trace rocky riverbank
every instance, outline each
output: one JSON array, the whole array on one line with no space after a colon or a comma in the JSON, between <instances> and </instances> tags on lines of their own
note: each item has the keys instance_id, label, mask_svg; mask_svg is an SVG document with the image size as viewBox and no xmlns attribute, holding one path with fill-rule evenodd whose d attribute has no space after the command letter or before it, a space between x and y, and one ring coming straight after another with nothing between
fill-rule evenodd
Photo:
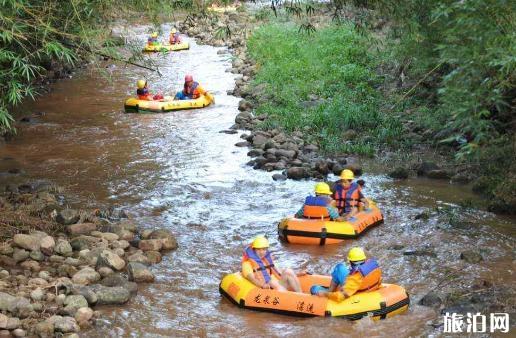
<instances>
[{"instance_id":1,"label":"rocky riverbank","mask_svg":"<svg viewBox=\"0 0 516 338\"><path fill-rule=\"evenodd\" d=\"M149 283L155 281L150 266L161 261L163 253L177 248L177 240L167 229L138 229L134 222L123 211L112 208L105 210L75 210L66 207L67 203L59 188L44 182L1 187L0 203L0 337L18 337L29 336L50 337L57 336L74 337L80 330L94 326L101 315L96 309L103 305L123 305L138 291L138 283Z\"/></svg>"}]
</instances>

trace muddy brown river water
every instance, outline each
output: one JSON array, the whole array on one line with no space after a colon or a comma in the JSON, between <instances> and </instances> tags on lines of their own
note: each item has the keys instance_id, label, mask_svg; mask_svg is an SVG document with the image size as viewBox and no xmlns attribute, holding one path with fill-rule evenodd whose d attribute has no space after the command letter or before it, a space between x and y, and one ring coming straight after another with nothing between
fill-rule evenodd
<instances>
[{"instance_id":1,"label":"muddy brown river water","mask_svg":"<svg viewBox=\"0 0 516 338\"><path fill-rule=\"evenodd\" d=\"M239 134L230 135L218 132L231 126L237 113L238 98L226 94L234 85L235 75L225 71L230 65L230 54L217 52L224 49L198 45L190 39L191 50L165 55L151 55L160 65L162 77L145 70L120 64L110 68L113 76L106 80L94 70L87 69L53 85L51 92L20 107L20 116L41 112L45 114L19 126L16 138L0 148L0 173L12 166L22 168L30 178L50 180L65 188L74 204L83 206L118 205L127 210L143 228L167 227L176 235L180 246L178 250L164 256L163 262L152 267L157 279L154 284L140 285L139 294L124 307L100 308L105 318L97 327L84 333L88 337L270 336L275 337L393 337L426 336L437 333L431 325L440 315L432 309L417 305L418 300L445 278L444 267L462 273L461 283L470 284L485 278L497 285L514 285L515 220L498 216L486 212L458 207L461 201L475 198L468 189L433 180L412 179L400 183L380 174L366 173L366 194L377 201L385 216L385 223L356 241L334 246L310 247L283 244L277 241L276 226L278 220L296 211L313 187L313 181L296 181L274 182L270 174L247 167L247 150L232 146L240 140ZM266 234L271 240L272 250L281 266L304 267L313 272L328 273L336 262L343 260L352 243L365 247L382 265L385 281L403 285L411 296L412 304L407 313L377 323L369 319L353 322L335 318L303 319L239 309L219 294L218 285L222 276L239 268L243 248L256 234ZM124 114L123 101L133 93L137 78L147 77L152 88L171 93L180 88L183 75L188 72L216 96L216 104L205 109L148 115ZM486 258L479 264L469 264L459 258L462 250L475 249ZM417 213L438 207L446 211L427 220L414 220ZM409 249L434 251L435 256L407 256L402 253ZM0 183L17 181L17 175L2 174ZM446 219L465 226L450 226ZM138 37L144 38L142 27Z\"/></svg>"}]
</instances>

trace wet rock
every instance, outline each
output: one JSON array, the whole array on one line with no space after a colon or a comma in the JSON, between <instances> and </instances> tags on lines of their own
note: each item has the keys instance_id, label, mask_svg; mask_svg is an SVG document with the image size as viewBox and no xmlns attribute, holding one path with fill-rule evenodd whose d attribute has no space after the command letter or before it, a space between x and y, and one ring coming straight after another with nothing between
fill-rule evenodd
<instances>
[{"instance_id":1,"label":"wet rock","mask_svg":"<svg viewBox=\"0 0 516 338\"><path fill-rule=\"evenodd\" d=\"M307 178L309 177L309 173L306 168L302 167L292 167L288 169L286 173L288 178L296 180Z\"/></svg>"},{"instance_id":2,"label":"wet rock","mask_svg":"<svg viewBox=\"0 0 516 338\"><path fill-rule=\"evenodd\" d=\"M431 170L425 173L428 178L435 179L449 179L451 176L449 172L445 170L439 169L435 170Z\"/></svg>"},{"instance_id":3,"label":"wet rock","mask_svg":"<svg viewBox=\"0 0 516 338\"><path fill-rule=\"evenodd\" d=\"M269 139L269 138L261 134L257 134L253 136L252 141L253 146L258 147L263 146Z\"/></svg>"},{"instance_id":4,"label":"wet rock","mask_svg":"<svg viewBox=\"0 0 516 338\"><path fill-rule=\"evenodd\" d=\"M55 242L52 236L46 236L40 240L40 248L41 252L48 256L52 255L55 247Z\"/></svg>"},{"instance_id":5,"label":"wet rock","mask_svg":"<svg viewBox=\"0 0 516 338\"><path fill-rule=\"evenodd\" d=\"M314 168L315 170L323 175L327 175L330 171L327 161L323 160L319 160L315 163Z\"/></svg>"},{"instance_id":6,"label":"wet rock","mask_svg":"<svg viewBox=\"0 0 516 338\"><path fill-rule=\"evenodd\" d=\"M271 176L274 181L285 181L287 178L288 177L282 174L275 174Z\"/></svg>"},{"instance_id":7,"label":"wet rock","mask_svg":"<svg viewBox=\"0 0 516 338\"><path fill-rule=\"evenodd\" d=\"M177 249L178 245L178 244L176 239L169 230L165 229L157 229L159 230L155 230L150 234L149 238L152 240L153 239L157 239L161 240L162 244L162 249L165 250L173 250ZM160 251L158 250L151 250L154 251Z\"/></svg>"},{"instance_id":8,"label":"wet rock","mask_svg":"<svg viewBox=\"0 0 516 338\"><path fill-rule=\"evenodd\" d=\"M473 179L473 178L470 174L466 173L458 173L454 175L451 178L452 183L461 184L466 184L472 181Z\"/></svg>"},{"instance_id":9,"label":"wet rock","mask_svg":"<svg viewBox=\"0 0 516 338\"><path fill-rule=\"evenodd\" d=\"M88 304L92 305L96 304L98 299L96 293L88 287L86 286L76 285L72 285L71 289L71 293L74 295L80 295L84 297L88 303Z\"/></svg>"},{"instance_id":10,"label":"wet rock","mask_svg":"<svg viewBox=\"0 0 516 338\"><path fill-rule=\"evenodd\" d=\"M418 303L420 305L426 306L428 307L439 308L442 303L442 300L438 294L434 291L430 291L430 292L420 299Z\"/></svg>"},{"instance_id":11,"label":"wet rock","mask_svg":"<svg viewBox=\"0 0 516 338\"><path fill-rule=\"evenodd\" d=\"M93 311L91 308L87 307L81 307L83 308L79 308L75 314L75 320L79 323L88 322L93 316Z\"/></svg>"},{"instance_id":12,"label":"wet rock","mask_svg":"<svg viewBox=\"0 0 516 338\"><path fill-rule=\"evenodd\" d=\"M79 308L88 307L88 303L85 297L81 295L68 295L64 301L65 306L62 310L63 313L70 316L76 315L75 314Z\"/></svg>"},{"instance_id":13,"label":"wet rock","mask_svg":"<svg viewBox=\"0 0 516 338\"><path fill-rule=\"evenodd\" d=\"M147 251L146 250L145 255L150 263L151 264L156 264L162 261L162 256L159 252L155 251Z\"/></svg>"},{"instance_id":14,"label":"wet rock","mask_svg":"<svg viewBox=\"0 0 516 338\"><path fill-rule=\"evenodd\" d=\"M95 285L90 287L95 293L97 297L97 305L120 305L126 303L130 298L131 293L127 288L121 287L108 287L100 285Z\"/></svg>"},{"instance_id":15,"label":"wet rock","mask_svg":"<svg viewBox=\"0 0 516 338\"><path fill-rule=\"evenodd\" d=\"M80 251L91 248L101 241L100 239L92 236L81 235L72 239L70 242L70 244L73 250Z\"/></svg>"},{"instance_id":16,"label":"wet rock","mask_svg":"<svg viewBox=\"0 0 516 338\"><path fill-rule=\"evenodd\" d=\"M29 256L32 259L36 261L42 261L46 258L45 257L42 252L38 250L39 251L32 251Z\"/></svg>"},{"instance_id":17,"label":"wet rock","mask_svg":"<svg viewBox=\"0 0 516 338\"><path fill-rule=\"evenodd\" d=\"M127 249L130 245L128 241L126 240L118 240L111 243L112 248L115 249L119 248L123 250Z\"/></svg>"},{"instance_id":18,"label":"wet rock","mask_svg":"<svg viewBox=\"0 0 516 338\"><path fill-rule=\"evenodd\" d=\"M64 333L79 332L80 328L75 319L76 318L66 316L65 317L61 317L56 319L54 322L54 330L58 332Z\"/></svg>"},{"instance_id":19,"label":"wet rock","mask_svg":"<svg viewBox=\"0 0 516 338\"><path fill-rule=\"evenodd\" d=\"M422 176L426 175L429 171L434 170L441 169L433 162L424 161L417 167L416 171L418 176Z\"/></svg>"},{"instance_id":20,"label":"wet rock","mask_svg":"<svg viewBox=\"0 0 516 338\"><path fill-rule=\"evenodd\" d=\"M127 258L128 262L136 262L148 265L150 264L150 261L148 257L146 256L141 252L136 252Z\"/></svg>"},{"instance_id":21,"label":"wet rock","mask_svg":"<svg viewBox=\"0 0 516 338\"><path fill-rule=\"evenodd\" d=\"M27 251L23 249L21 249L15 248L12 257L16 263L23 261L29 257L30 253Z\"/></svg>"},{"instance_id":22,"label":"wet rock","mask_svg":"<svg viewBox=\"0 0 516 338\"><path fill-rule=\"evenodd\" d=\"M101 285L111 287L120 286L124 286L128 283L128 279L123 275L119 273L115 273L102 279L100 282Z\"/></svg>"},{"instance_id":23,"label":"wet rock","mask_svg":"<svg viewBox=\"0 0 516 338\"><path fill-rule=\"evenodd\" d=\"M32 251L39 250L40 248L40 242L38 238L34 236L23 234L17 234L13 236L13 241L18 247Z\"/></svg>"},{"instance_id":24,"label":"wet rock","mask_svg":"<svg viewBox=\"0 0 516 338\"><path fill-rule=\"evenodd\" d=\"M281 158L285 158L289 160L295 158L297 152L295 150L277 149L274 154L276 157Z\"/></svg>"},{"instance_id":25,"label":"wet rock","mask_svg":"<svg viewBox=\"0 0 516 338\"><path fill-rule=\"evenodd\" d=\"M119 236L117 234L108 232L100 232L97 236L103 239L104 239L109 242L117 241L119 238Z\"/></svg>"},{"instance_id":26,"label":"wet rock","mask_svg":"<svg viewBox=\"0 0 516 338\"><path fill-rule=\"evenodd\" d=\"M116 254L109 250L103 250L100 254L97 261L97 267L107 266L108 267L113 269L114 270L122 270L125 266L125 261L122 259Z\"/></svg>"},{"instance_id":27,"label":"wet rock","mask_svg":"<svg viewBox=\"0 0 516 338\"><path fill-rule=\"evenodd\" d=\"M235 118L235 123L239 124L243 124L248 122L249 121L253 118L252 114L248 112L240 112Z\"/></svg>"},{"instance_id":28,"label":"wet rock","mask_svg":"<svg viewBox=\"0 0 516 338\"><path fill-rule=\"evenodd\" d=\"M235 143L235 146L238 147L247 147L251 144L250 143L246 141L243 141Z\"/></svg>"},{"instance_id":29,"label":"wet rock","mask_svg":"<svg viewBox=\"0 0 516 338\"><path fill-rule=\"evenodd\" d=\"M410 249L403 252L403 255L408 256L426 256L436 258L437 256L435 253L435 252L428 250L420 250Z\"/></svg>"},{"instance_id":30,"label":"wet rock","mask_svg":"<svg viewBox=\"0 0 516 338\"><path fill-rule=\"evenodd\" d=\"M236 134L239 132L236 130L222 130L220 131L219 132L219 133L232 134Z\"/></svg>"},{"instance_id":31,"label":"wet rock","mask_svg":"<svg viewBox=\"0 0 516 338\"><path fill-rule=\"evenodd\" d=\"M62 239L58 239L57 243L54 249L55 253L56 253L62 256L71 256L73 252L72 248L70 244L67 240Z\"/></svg>"},{"instance_id":32,"label":"wet rock","mask_svg":"<svg viewBox=\"0 0 516 338\"><path fill-rule=\"evenodd\" d=\"M100 280L100 275L93 268L89 267L86 267L74 274L72 278L73 283L83 285L87 285L95 282L99 280Z\"/></svg>"},{"instance_id":33,"label":"wet rock","mask_svg":"<svg viewBox=\"0 0 516 338\"><path fill-rule=\"evenodd\" d=\"M247 100L243 99L244 100L240 100L238 106L238 110L243 111L248 111L252 110L253 106L251 102Z\"/></svg>"},{"instance_id":34,"label":"wet rock","mask_svg":"<svg viewBox=\"0 0 516 338\"><path fill-rule=\"evenodd\" d=\"M78 224L73 224L66 227L67 232L72 235L84 235L89 234L94 231L96 231L96 224L92 223L80 223Z\"/></svg>"},{"instance_id":35,"label":"wet rock","mask_svg":"<svg viewBox=\"0 0 516 338\"><path fill-rule=\"evenodd\" d=\"M134 239L135 235L134 233L128 230L124 229L119 229L121 230L116 231L116 233L119 237L119 240L123 240L130 241Z\"/></svg>"},{"instance_id":36,"label":"wet rock","mask_svg":"<svg viewBox=\"0 0 516 338\"><path fill-rule=\"evenodd\" d=\"M139 249L143 250L144 251L160 251L162 248L163 244L161 240L159 239L149 239L147 240L141 240L138 245Z\"/></svg>"},{"instance_id":37,"label":"wet rock","mask_svg":"<svg viewBox=\"0 0 516 338\"><path fill-rule=\"evenodd\" d=\"M400 167L398 167L389 173L388 176L395 179L407 179L409 176L409 172L406 168Z\"/></svg>"},{"instance_id":38,"label":"wet rock","mask_svg":"<svg viewBox=\"0 0 516 338\"><path fill-rule=\"evenodd\" d=\"M70 225L78 222L80 218L80 217L79 213L75 210L71 209L65 209L61 211L57 214L56 220L57 222L63 225Z\"/></svg>"},{"instance_id":39,"label":"wet rock","mask_svg":"<svg viewBox=\"0 0 516 338\"><path fill-rule=\"evenodd\" d=\"M131 262L128 264L128 268L129 280L140 283L138 282L145 282L149 283L154 281L155 278L151 271L144 265L140 263L135 262Z\"/></svg>"},{"instance_id":40,"label":"wet rock","mask_svg":"<svg viewBox=\"0 0 516 338\"><path fill-rule=\"evenodd\" d=\"M483 261L483 258L481 254L473 250L467 250L460 253L460 259L464 260L468 263L475 264L480 262Z\"/></svg>"},{"instance_id":41,"label":"wet rock","mask_svg":"<svg viewBox=\"0 0 516 338\"><path fill-rule=\"evenodd\" d=\"M424 220L428 220L430 217L430 211L428 210L426 210L418 214L413 218L416 220L420 220L418 219Z\"/></svg>"}]
</instances>

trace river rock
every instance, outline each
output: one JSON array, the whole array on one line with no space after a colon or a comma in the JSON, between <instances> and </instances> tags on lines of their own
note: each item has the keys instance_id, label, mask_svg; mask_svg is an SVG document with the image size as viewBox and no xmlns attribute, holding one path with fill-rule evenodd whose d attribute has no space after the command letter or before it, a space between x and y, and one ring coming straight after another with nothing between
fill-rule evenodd
<instances>
[{"instance_id":1,"label":"river rock","mask_svg":"<svg viewBox=\"0 0 516 338\"><path fill-rule=\"evenodd\" d=\"M242 141L235 143L235 146L238 147L248 147L250 145L249 142L245 141Z\"/></svg>"},{"instance_id":2,"label":"river rock","mask_svg":"<svg viewBox=\"0 0 516 338\"><path fill-rule=\"evenodd\" d=\"M43 300L45 295L44 291L40 288L37 288L31 292L30 295L31 299L32 299L35 301L41 301Z\"/></svg>"},{"instance_id":3,"label":"river rock","mask_svg":"<svg viewBox=\"0 0 516 338\"><path fill-rule=\"evenodd\" d=\"M10 333L15 337L25 337L26 335L26 331L20 328L18 328L14 330Z\"/></svg>"},{"instance_id":4,"label":"river rock","mask_svg":"<svg viewBox=\"0 0 516 338\"><path fill-rule=\"evenodd\" d=\"M274 154L277 158L285 158L289 160L294 158L296 156L296 152L295 150L277 149Z\"/></svg>"},{"instance_id":5,"label":"river rock","mask_svg":"<svg viewBox=\"0 0 516 338\"><path fill-rule=\"evenodd\" d=\"M73 249L73 250L80 251L91 248L100 242L101 242L101 239L92 236L82 235L71 239L70 244Z\"/></svg>"},{"instance_id":6,"label":"river rock","mask_svg":"<svg viewBox=\"0 0 516 338\"><path fill-rule=\"evenodd\" d=\"M330 169L328 165L328 162L324 160L319 160L315 163L314 168L315 170L323 175L327 175L330 171Z\"/></svg>"},{"instance_id":7,"label":"river rock","mask_svg":"<svg viewBox=\"0 0 516 338\"><path fill-rule=\"evenodd\" d=\"M50 236L46 236L40 240L40 248L41 252L48 256L52 255L54 250L55 244L54 238Z\"/></svg>"},{"instance_id":8,"label":"river rock","mask_svg":"<svg viewBox=\"0 0 516 338\"><path fill-rule=\"evenodd\" d=\"M116 231L116 233L119 237L119 240L123 240L130 241L134 239L135 235L134 233L128 230L124 229L119 229L121 230Z\"/></svg>"},{"instance_id":9,"label":"river rock","mask_svg":"<svg viewBox=\"0 0 516 338\"><path fill-rule=\"evenodd\" d=\"M41 270L41 268L38 262L36 261L30 260L26 260L20 264L21 267L26 270L37 272Z\"/></svg>"},{"instance_id":10,"label":"river rock","mask_svg":"<svg viewBox=\"0 0 516 338\"><path fill-rule=\"evenodd\" d=\"M96 293L90 288L86 286L78 285L72 285L71 290L71 294L75 295L79 295L83 296L90 305L94 305L96 304L98 299Z\"/></svg>"},{"instance_id":11,"label":"river rock","mask_svg":"<svg viewBox=\"0 0 516 338\"><path fill-rule=\"evenodd\" d=\"M61 211L57 214L56 220L57 222L63 225L70 225L78 222L80 218L80 217L79 213L75 210L71 209L65 209Z\"/></svg>"},{"instance_id":12,"label":"river rock","mask_svg":"<svg viewBox=\"0 0 516 338\"><path fill-rule=\"evenodd\" d=\"M248 111L252 110L253 106L251 102L247 100L243 99L241 101L240 99L238 106L238 110L243 111Z\"/></svg>"},{"instance_id":13,"label":"river rock","mask_svg":"<svg viewBox=\"0 0 516 338\"><path fill-rule=\"evenodd\" d=\"M115 241L119 239L119 236L117 234L108 232L104 232L99 234L99 237L104 239L108 241L109 242Z\"/></svg>"},{"instance_id":14,"label":"river rock","mask_svg":"<svg viewBox=\"0 0 516 338\"><path fill-rule=\"evenodd\" d=\"M160 239L162 243L162 249L167 250L173 250L177 249L178 245L176 238L175 238L169 230L165 229L157 229L159 230L155 230L150 234L149 238L152 239ZM155 251L160 251L158 250L152 250Z\"/></svg>"},{"instance_id":15,"label":"river rock","mask_svg":"<svg viewBox=\"0 0 516 338\"><path fill-rule=\"evenodd\" d=\"M137 252L131 255L127 258L128 262L136 262L148 265L150 264L150 262L149 258L140 251L141 252ZM153 251L148 251L151 252L155 252Z\"/></svg>"},{"instance_id":16,"label":"river rock","mask_svg":"<svg viewBox=\"0 0 516 338\"><path fill-rule=\"evenodd\" d=\"M100 285L95 285L91 287L97 296L97 305L120 305L126 303L130 298L131 293L127 288L121 287L108 287Z\"/></svg>"},{"instance_id":17,"label":"river rock","mask_svg":"<svg viewBox=\"0 0 516 338\"><path fill-rule=\"evenodd\" d=\"M6 329L7 327L7 323L9 319L10 318L5 315L0 313L0 329Z\"/></svg>"},{"instance_id":18,"label":"river rock","mask_svg":"<svg viewBox=\"0 0 516 338\"><path fill-rule=\"evenodd\" d=\"M54 249L54 251L58 254L62 256L71 256L73 252L73 250L70 244L67 240L62 239L58 239L57 243Z\"/></svg>"},{"instance_id":19,"label":"river rock","mask_svg":"<svg viewBox=\"0 0 516 338\"><path fill-rule=\"evenodd\" d=\"M128 269L129 279L130 281L139 282L153 282L155 278L151 271L147 269L148 268L144 265L140 263L136 262L130 262L128 265Z\"/></svg>"},{"instance_id":20,"label":"river rock","mask_svg":"<svg viewBox=\"0 0 516 338\"><path fill-rule=\"evenodd\" d=\"M442 304L442 300L438 294L434 291L430 291L430 292L423 297L422 297L418 303L420 305L426 306L429 307L438 308Z\"/></svg>"},{"instance_id":21,"label":"river rock","mask_svg":"<svg viewBox=\"0 0 516 338\"><path fill-rule=\"evenodd\" d=\"M86 322L90 320L93 316L93 311L91 308L87 307L82 307L77 310L75 314L75 318L78 323Z\"/></svg>"},{"instance_id":22,"label":"river rock","mask_svg":"<svg viewBox=\"0 0 516 338\"><path fill-rule=\"evenodd\" d=\"M253 136L252 141L253 146L258 147L262 146L263 145L270 139L261 134L257 134Z\"/></svg>"},{"instance_id":23,"label":"river rock","mask_svg":"<svg viewBox=\"0 0 516 338\"><path fill-rule=\"evenodd\" d=\"M8 318L5 328L9 330L14 330L18 329L21 325L21 323L20 319L15 317L10 317L12 318Z\"/></svg>"},{"instance_id":24,"label":"river rock","mask_svg":"<svg viewBox=\"0 0 516 338\"><path fill-rule=\"evenodd\" d=\"M50 321L46 320L36 324L34 331L39 337L44 338L49 338L54 337L54 325Z\"/></svg>"},{"instance_id":25,"label":"river rock","mask_svg":"<svg viewBox=\"0 0 516 338\"><path fill-rule=\"evenodd\" d=\"M106 266L111 268L115 270L122 270L125 266L125 261L122 259L117 255L109 250L103 250L100 254L97 263L97 267Z\"/></svg>"},{"instance_id":26,"label":"river rock","mask_svg":"<svg viewBox=\"0 0 516 338\"><path fill-rule=\"evenodd\" d=\"M0 243L0 255L8 255L8 256L13 254L14 250L12 246L8 243L6 242L2 242L4 243Z\"/></svg>"},{"instance_id":27,"label":"river rock","mask_svg":"<svg viewBox=\"0 0 516 338\"><path fill-rule=\"evenodd\" d=\"M9 278L10 276L10 275L9 271L5 270L0 270L0 280Z\"/></svg>"},{"instance_id":28,"label":"river rock","mask_svg":"<svg viewBox=\"0 0 516 338\"><path fill-rule=\"evenodd\" d=\"M409 177L409 173L407 169L402 167L398 167L389 173L388 176L395 179L406 179Z\"/></svg>"},{"instance_id":29,"label":"river rock","mask_svg":"<svg viewBox=\"0 0 516 338\"><path fill-rule=\"evenodd\" d=\"M63 313L70 316L73 316L79 308L88 307L88 303L85 297L81 295L68 295L64 301L65 306L62 310Z\"/></svg>"},{"instance_id":30,"label":"river rock","mask_svg":"<svg viewBox=\"0 0 516 338\"><path fill-rule=\"evenodd\" d=\"M235 117L235 123L239 124L243 124L246 123L252 119L252 117L253 117L251 113L245 111L240 113Z\"/></svg>"},{"instance_id":31,"label":"river rock","mask_svg":"<svg viewBox=\"0 0 516 338\"><path fill-rule=\"evenodd\" d=\"M162 261L162 255L157 251L147 251L146 250L145 255L150 263L151 264L156 264Z\"/></svg>"},{"instance_id":32,"label":"river rock","mask_svg":"<svg viewBox=\"0 0 516 338\"><path fill-rule=\"evenodd\" d=\"M426 175L429 171L433 170L437 170L440 169L434 162L424 161L416 168L417 174L418 176L422 176Z\"/></svg>"},{"instance_id":33,"label":"river rock","mask_svg":"<svg viewBox=\"0 0 516 338\"><path fill-rule=\"evenodd\" d=\"M17 234L13 236L13 241L18 247L32 251L39 250L40 248L40 242L38 238L34 236L23 234Z\"/></svg>"},{"instance_id":34,"label":"river rock","mask_svg":"<svg viewBox=\"0 0 516 338\"><path fill-rule=\"evenodd\" d=\"M116 240L118 241L113 241L111 244L112 248L117 249L115 248L120 248L124 250L128 248L130 245L128 241L126 240Z\"/></svg>"},{"instance_id":35,"label":"river rock","mask_svg":"<svg viewBox=\"0 0 516 338\"><path fill-rule=\"evenodd\" d=\"M305 167L292 167L288 169L287 170L287 177L292 179L297 180L309 177L309 174Z\"/></svg>"},{"instance_id":36,"label":"river rock","mask_svg":"<svg viewBox=\"0 0 516 338\"><path fill-rule=\"evenodd\" d=\"M72 278L73 283L83 285L87 285L95 282L99 280L100 280L100 275L93 268L89 267L86 267L76 273Z\"/></svg>"},{"instance_id":37,"label":"river rock","mask_svg":"<svg viewBox=\"0 0 516 338\"><path fill-rule=\"evenodd\" d=\"M55 316L57 317L54 322L54 330L58 332L65 333L77 332L80 330L79 326L76 321L75 318L66 316L65 317Z\"/></svg>"},{"instance_id":38,"label":"river rock","mask_svg":"<svg viewBox=\"0 0 516 338\"><path fill-rule=\"evenodd\" d=\"M67 232L72 235L85 235L89 234L94 231L96 231L97 226L93 223L80 223L78 224L73 224L66 227Z\"/></svg>"},{"instance_id":39,"label":"river rock","mask_svg":"<svg viewBox=\"0 0 516 338\"><path fill-rule=\"evenodd\" d=\"M254 149L250 150L247 154L247 156L251 157L255 157L262 156L264 152L262 149Z\"/></svg>"},{"instance_id":40,"label":"river rock","mask_svg":"<svg viewBox=\"0 0 516 338\"><path fill-rule=\"evenodd\" d=\"M29 256L30 258L36 261L43 261L45 258L44 254L40 251L38 250L36 251L32 251Z\"/></svg>"},{"instance_id":41,"label":"river rock","mask_svg":"<svg viewBox=\"0 0 516 338\"><path fill-rule=\"evenodd\" d=\"M163 244L161 240L162 239L150 239L146 240L141 240L138 245L139 248L144 251L160 251L162 248Z\"/></svg>"},{"instance_id":42,"label":"river rock","mask_svg":"<svg viewBox=\"0 0 516 338\"><path fill-rule=\"evenodd\" d=\"M16 263L23 261L29 257L30 253L27 251L23 249L21 249L15 248L12 257Z\"/></svg>"},{"instance_id":43,"label":"river rock","mask_svg":"<svg viewBox=\"0 0 516 338\"><path fill-rule=\"evenodd\" d=\"M476 264L477 263L481 262L483 259L482 255L479 253L473 250L469 250L461 252L460 257L460 259L464 260L468 263Z\"/></svg>"},{"instance_id":44,"label":"river rock","mask_svg":"<svg viewBox=\"0 0 516 338\"><path fill-rule=\"evenodd\" d=\"M451 176L449 172L445 170L439 169L435 170L431 170L426 173L426 175L428 178L437 179L450 179Z\"/></svg>"}]
</instances>

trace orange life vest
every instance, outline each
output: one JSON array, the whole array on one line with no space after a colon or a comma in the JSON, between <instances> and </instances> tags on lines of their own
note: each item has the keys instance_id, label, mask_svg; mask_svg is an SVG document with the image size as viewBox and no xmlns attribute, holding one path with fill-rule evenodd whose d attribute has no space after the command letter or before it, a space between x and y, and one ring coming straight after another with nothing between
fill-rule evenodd
<instances>
[{"instance_id":1,"label":"orange life vest","mask_svg":"<svg viewBox=\"0 0 516 338\"><path fill-rule=\"evenodd\" d=\"M360 286L357 292L369 291L377 289L381 284L381 280L382 274L378 264L375 259L372 258L365 261L364 263L354 267L352 267L350 274L359 273L362 275L362 281Z\"/></svg>"},{"instance_id":2,"label":"orange life vest","mask_svg":"<svg viewBox=\"0 0 516 338\"><path fill-rule=\"evenodd\" d=\"M340 214L345 213L349 213L353 207L359 207L361 187L357 183L353 182L350 186L346 188L339 184L336 186L335 191L333 196L336 201L336 204Z\"/></svg>"},{"instance_id":3,"label":"orange life vest","mask_svg":"<svg viewBox=\"0 0 516 338\"><path fill-rule=\"evenodd\" d=\"M310 219L323 219L328 220L330 219L330 215L327 208L328 201L324 197L316 196L307 196L303 208L303 217Z\"/></svg>"},{"instance_id":4,"label":"orange life vest","mask_svg":"<svg viewBox=\"0 0 516 338\"><path fill-rule=\"evenodd\" d=\"M282 278L279 272L275 267L273 260L269 251L268 250L265 256L261 259L252 248L253 247L249 246L245 249L242 260L244 262L246 261L250 263L253 269L254 275L256 279L263 283L269 283L271 279L271 276L275 276L278 279Z\"/></svg>"}]
</instances>

